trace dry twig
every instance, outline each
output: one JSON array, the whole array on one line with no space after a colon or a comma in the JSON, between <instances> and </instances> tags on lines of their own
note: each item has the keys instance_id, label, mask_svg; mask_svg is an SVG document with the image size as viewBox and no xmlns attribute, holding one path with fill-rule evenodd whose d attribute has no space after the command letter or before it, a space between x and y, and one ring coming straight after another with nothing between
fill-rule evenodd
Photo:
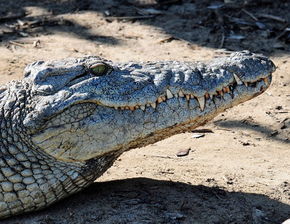
<instances>
[{"instance_id":1,"label":"dry twig","mask_svg":"<svg viewBox=\"0 0 290 224\"><path fill-rule=\"evenodd\" d=\"M244 9L240 10L252 18L253 20L258 21L258 18L253 15L253 14L248 11Z\"/></svg>"},{"instance_id":2,"label":"dry twig","mask_svg":"<svg viewBox=\"0 0 290 224\"><path fill-rule=\"evenodd\" d=\"M258 14L259 17L273 20L283 23L287 23L287 20L281 17L276 16L268 14Z\"/></svg>"},{"instance_id":3,"label":"dry twig","mask_svg":"<svg viewBox=\"0 0 290 224\"><path fill-rule=\"evenodd\" d=\"M9 44L21 47L25 47L25 44L14 41L9 41Z\"/></svg>"}]
</instances>

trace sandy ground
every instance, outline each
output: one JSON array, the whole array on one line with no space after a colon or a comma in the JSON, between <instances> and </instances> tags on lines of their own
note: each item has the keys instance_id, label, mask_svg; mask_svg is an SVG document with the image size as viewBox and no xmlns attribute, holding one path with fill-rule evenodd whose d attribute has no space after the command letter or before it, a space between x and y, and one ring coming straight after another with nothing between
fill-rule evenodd
<instances>
[{"instance_id":1,"label":"sandy ground","mask_svg":"<svg viewBox=\"0 0 290 224\"><path fill-rule=\"evenodd\" d=\"M290 217L290 65L289 46L272 48L272 39L258 37L241 42L225 42L223 47L234 50L247 48L259 52L266 53L278 67L271 86L263 95L223 113L200 129L210 129L212 133L206 132L201 138L194 138L193 133L180 134L152 145L124 153L108 171L89 188L44 210L11 218L0 222L5 224L28 223L46 224L85 223L224 223L278 224ZM90 10L79 11L69 8L67 12L52 8L55 1L46 1L42 4L28 1L24 1L18 8L29 13L29 17L36 18L47 15L62 19L62 24L51 26L41 26L15 33L7 31L5 24L15 24L16 20L1 23L0 30L1 37L0 48L0 80L2 84L13 79L21 79L25 65L36 60L55 59L88 55L98 55L115 61L142 60L205 60L224 54L213 42L203 43L203 39L217 36L202 27L188 26L188 19L177 13L182 9L191 9L188 5L176 5L161 10L164 14L148 20L121 20L105 18L106 10L127 10L110 5L113 1L109 1L101 6L91 5L87 6ZM178 150L191 148L188 156L176 157ZM265 45L250 45L257 41ZM73 1L58 1L72 4ZM136 9L129 5L128 9Z\"/></svg>"}]
</instances>

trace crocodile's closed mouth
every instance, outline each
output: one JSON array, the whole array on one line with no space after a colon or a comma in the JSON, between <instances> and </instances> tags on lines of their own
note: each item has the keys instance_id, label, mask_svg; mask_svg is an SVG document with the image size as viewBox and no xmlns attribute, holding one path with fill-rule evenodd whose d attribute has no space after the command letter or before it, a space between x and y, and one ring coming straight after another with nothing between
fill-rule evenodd
<instances>
[{"instance_id":1,"label":"crocodile's closed mouth","mask_svg":"<svg viewBox=\"0 0 290 224\"><path fill-rule=\"evenodd\" d=\"M91 183L108 169L119 155L126 150L147 145L185 131L189 131L209 121L222 112L231 107L246 101L264 92L270 85L275 66L268 58L248 52L236 52L227 57L219 58L207 63L171 61L114 63L94 56L45 62L40 60L26 67L24 80L11 82L0 88L0 219L21 213L43 208L69 195L79 191Z\"/></svg>"}]
</instances>

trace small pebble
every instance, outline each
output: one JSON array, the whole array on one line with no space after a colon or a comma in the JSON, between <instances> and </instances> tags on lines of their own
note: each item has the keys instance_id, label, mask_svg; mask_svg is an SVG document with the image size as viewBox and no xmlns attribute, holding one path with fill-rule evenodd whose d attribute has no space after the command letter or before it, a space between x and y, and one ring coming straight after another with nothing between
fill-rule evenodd
<instances>
[{"instance_id":1,"label":"small pebble","mask_svg":"<svg viewBox=\"0 0 290 224\"><path fill-rule=\"evenodd\" d=\"M286 219L288 220L286 220L281 224L290 224L290 219Z\"/></svg>"},{"instance_id":2,"label":"small pebble","mask_svg":"<svg viewBox=\"0 0 290 224\"><path fill-rule=\"evenodd\" d=\"M205 134L196 133L192 135L192 138L200 138L205 136Z\"/></svg>"},{"instance_id":3,"label":"small pebble","mask_svg":"<svg viewBox=\"0 0 290 224\"><path fill-rule=\"evenodd\" d=\"M176 156L178 157L187 156L188 155L190 150L192 149L190 148L186 148L188 149L182 149L177 152Z\"/></svg>"}]
</instances>

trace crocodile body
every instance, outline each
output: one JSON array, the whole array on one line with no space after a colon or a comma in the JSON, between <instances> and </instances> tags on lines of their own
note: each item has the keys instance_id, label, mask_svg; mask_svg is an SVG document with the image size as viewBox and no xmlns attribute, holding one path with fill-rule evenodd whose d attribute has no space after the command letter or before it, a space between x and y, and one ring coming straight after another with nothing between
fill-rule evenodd
<instances>
[{"instance_id":1,"label":"crocodile body","mask_svg":"<svg viewBox=\"0 0 290 224\"><path fill-rule=\"evenodd\" d=\"M269 86L275 66L267 57L246 52L236 52L227 57L216 59L206 64L202 63L170 61L135 63L114 63L94 56L46 62L38 61L26 67L24 77L21 81L13 81L0 88L0 219L14 215L43 208L69 195L79 191L91 183L108 169L117 157L126 150L147 145L159 141L175 134L191 130L205 123L226 109L259 95Z\"/></svg>"}]
</instances>

